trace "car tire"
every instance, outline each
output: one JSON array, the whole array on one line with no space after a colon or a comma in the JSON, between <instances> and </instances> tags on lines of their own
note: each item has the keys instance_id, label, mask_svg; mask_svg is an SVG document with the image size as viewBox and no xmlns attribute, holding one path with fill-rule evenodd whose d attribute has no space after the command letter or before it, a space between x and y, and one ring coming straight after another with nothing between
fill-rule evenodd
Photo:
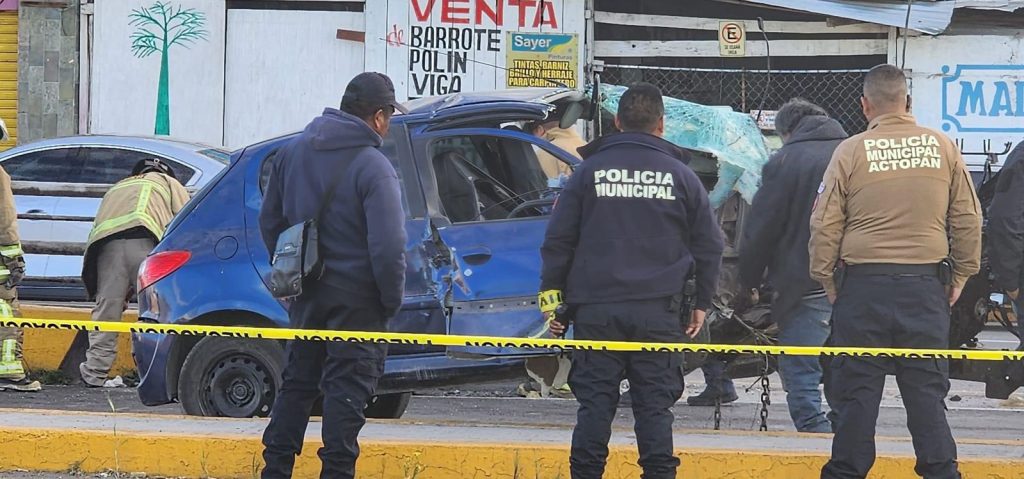
<instances>
[{"instance_id":1,"label":"car tire","mask_svg":"<svg viewBox=\"0 0 1024 479\"><path fill-rule=\"evenodd\" d=\"M410 392L377 395L373 397L364 411L367 418L384 419L397 419L401 418L407 408L412 396Z\"/></svg>"},{"instance_id":2,"label":"car tire","mask_svg":"<svg viewBox=\"0 0 1024 479\"><path fill-rule=\"evenodd\" d=\"M189 353L181 370L178 383L178 398L186 415L224 417L265 417L269 415L276 396L281 387L284 364L284 355L282 347L278 341L215 337L202 338Z\"/></svg>"}]
</instances>

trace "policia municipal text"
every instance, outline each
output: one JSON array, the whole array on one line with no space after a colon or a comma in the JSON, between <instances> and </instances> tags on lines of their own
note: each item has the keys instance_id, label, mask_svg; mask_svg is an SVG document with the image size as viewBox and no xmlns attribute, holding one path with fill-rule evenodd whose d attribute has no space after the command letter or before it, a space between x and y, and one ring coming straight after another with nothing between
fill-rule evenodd
<instances>
[{"instance_id":1,"label":"policia municipal text","mask_svg":"<svg viewBox=\"0 0 1024 479\"><path fill-rule=\"evenodd\" d=\"M967 279L980 269L981 219L979 203L957 146L941 133L918 126L909 112L906 77L898 67L882 64L866 74L862 104L870 123L867 131L840 143L828 167L811 217L810 258L811 277L821 282L834 305L831 346L948 348L951 305L956 302ZM900 389L917 458L916 472L927 479L959 478L956 449L945 414L944 399L950 389L946 360L837 357L832 363L832 406L837 419L831 460L822 469L822 478L864 478L875 460L874 433L886 374L895 374ZM905 154L913 142L912 158L892 159Z\"/></svg>"},{"instance_id":2,"label":"policia municipal text","mask_svg":"<svg viewBox=\"0 0 1024 479\"><path fill-rule=\"evenodd\" d=\"M605 136L579 149L585 161L570 178L555 207L541 251L543 261L540 302L547 317L558 311L558 321L550 323L553 334L563 334L565 316L573 315L575 339L682 342L699 331L716 286L723 249L722 236L705 191L696 174L683 163L688 159L682 150L660 137L664 130L664 106L660 91L650 84L638 84L622 95L615 123L623 133ZM619 384L624 378L629 380L641 466L647 479L675 478L680 459L674 456L671 409L683 392L682 353L575 351L569 383L579 403L577 424L573 434L570 463L572 479L601 478L606 464L611 427L619 397ZM695 310L681 322L684 286L692 274L696 274ZM568 310L560 305L563 291Z\"/></svg>"}]
</instances>

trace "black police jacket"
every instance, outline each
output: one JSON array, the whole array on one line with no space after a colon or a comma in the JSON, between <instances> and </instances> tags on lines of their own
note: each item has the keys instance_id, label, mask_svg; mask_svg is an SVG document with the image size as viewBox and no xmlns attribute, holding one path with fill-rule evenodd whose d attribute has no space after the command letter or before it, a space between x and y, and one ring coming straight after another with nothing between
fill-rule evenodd
<instances>
[{"instance_id":1,"label":"black police jacket","mask_svg":"<svg viewBox=\"0 0 1024 479\"><path fill-rule=\"evenodd\" d=\"M549 224L541 251L543 262L540 290L564 290L566 302L574 304L603 303L669 297L682 292L687 277L696 268L698 290L695 307L706 310L710 306L717 284L723 248L722 234L710 205L707 194L696 174L685 163L686 153L666 140L645 133L620 133L599 139L578 149L585 161L577 168L559 197Z\"/></svg>"},{"instance_id":2,"label":"black police jacket","mask_svg":"<svg viewBox=\"0 0 1024 479\"><path fill-rule=\"evenodd\" d=\"M808 246L810 238L810 217L824 173L836 148L848 135L836 120L822 116L807 116L800 121L782 148L773 155L762 171L762 185L754 197L750 214L746 216L739 256L740 282L745 289L760 286L767 267L769 281L779 294L773 305L773 313L780 317L797 305L803 295L814 290L822 290L822 285L810 278Z\"/></svg>"},{"instance_id":3,"label":"black police jacket","mask_svg":"<svg viewBox=\"0 0 1024 479\"><path fill-rule=\"evenodd\" d=\"M1017 290L1022 283L1022 266L1024 266L1024 142L1020 142L1008 156L1004 165L998 175L996 190L989 208L988 227L988 252L997 287L1008 291Z\"/></svg>"}]
</instances>

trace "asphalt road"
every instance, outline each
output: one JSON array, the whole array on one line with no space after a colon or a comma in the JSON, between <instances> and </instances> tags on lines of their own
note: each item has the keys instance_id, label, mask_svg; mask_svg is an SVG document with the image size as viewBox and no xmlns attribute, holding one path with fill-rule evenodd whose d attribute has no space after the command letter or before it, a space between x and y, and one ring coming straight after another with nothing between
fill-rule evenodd
<instances>
[{"instance_id":1,"label":"asphalt road","mask_svg":"<svg viewBox=\"0 0 1024 479\"><path fill-rule=\"evenodd\" d=\"M460 387L417 391L403 419L430 421L457 421L465 423L528 425L571 425L575 420L575 401L560 399L521 399L516 393L517 382L471 384ZM1024 388L1008 401L985 399L983 384L954 380L947 404L950 410L949 417L957 436L966 438L1018 440L1024 427ZM0 393L0 407L102 412L181 414L180 406L174 404L148 408L139 402L133 389L91 389L78 386L49 386L41 393ZM757 430L759 425L760 399L760 384L751 378L737 381L740 398L736 403L723 407L721 428L731 430ZM878 427L879 435L906 436L904 409L894 379L890 377L885 392ZM773 374L770 383L769 429L775 431L793 431L779 377ZM682 400L676 407L677 427L687 429L713 429L713 407L689 407ZM1007 333L985 332L981 339L990 348L1010 347L1016 340ZM698 394L703 388L703 378L698 371L687 376L687 395ZM618 426L631 426L632 415L628 406L619 409Z\"/></svg>"}]
</instances>

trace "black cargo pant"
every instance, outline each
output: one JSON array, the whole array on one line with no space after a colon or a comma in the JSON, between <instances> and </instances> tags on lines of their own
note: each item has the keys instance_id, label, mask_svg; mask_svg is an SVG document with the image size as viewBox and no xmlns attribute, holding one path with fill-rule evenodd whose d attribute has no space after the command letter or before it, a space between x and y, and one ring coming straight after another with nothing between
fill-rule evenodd
<instances>
[{"instance_id":1,"label":"black cargo pant","mask_svg":"<svg viewBox=\"0 0 1024 479\"><path fill-rule=\"evenodd\" d=\"M629 379L640 465L645 479L675 478L680 461L674 455L672 426L675 418L670 408L681 398L684 386L682 369L683 357L682 353L575 351L569 382L579 404L577 423L573 433L570 462L572 479L595 479L601 477L605 469L612 424L619 401L619 386L622 379ZM578 308L574 325L575 339L655 342L685 342L685 336L680 323L678 310L670 311L670 299L659 299L605 304L583 305Z\"/></svg>"},{"instance_id":2,"label":"black cargo pant","mask_svg":"<svg viewBox=\"0 0 1024 479\"><path fill-rule=\"evenodd\" d=\"M956 446L947 421L944 400L950 388L947 361L931 359L899 359L836 357L831 362L831 399L836 418L832 458L823 468L821 478L865 478L875 462L875 430L886 374L895 374L907 415L907 423L917 458L916 473L928 479L959 478ZM865 275L847 277L834 306L831 342L836 347L850 346L942 349L949 346L950 311L945 287L935 276L901 275Z\"/></svg>"},{"instance_id":3,"label":"black cargo pant","mask_svg":"<svg viewBox=\"0 0 1024 479\"><path fill-rule=\"evenodd\" d=\"M322 462L321 478L353 478L359 450L357 436L365 423L364 408L374 393L379 379L383 373L387 345L315 341L290 341L287 347L287 362L282 385L271 412L271 420L263 436L265 468L261 476L265 479L290 478L296 455L301 453L305 433L314 403L323 394L322 438L324 445L318 452ZM353 308L339 301L340 293L327 285L319 284L310 286L291 307L289 313L292 326L306 329L386 331L386 320L381 308Z\"/></svg>"}]
</instances>

